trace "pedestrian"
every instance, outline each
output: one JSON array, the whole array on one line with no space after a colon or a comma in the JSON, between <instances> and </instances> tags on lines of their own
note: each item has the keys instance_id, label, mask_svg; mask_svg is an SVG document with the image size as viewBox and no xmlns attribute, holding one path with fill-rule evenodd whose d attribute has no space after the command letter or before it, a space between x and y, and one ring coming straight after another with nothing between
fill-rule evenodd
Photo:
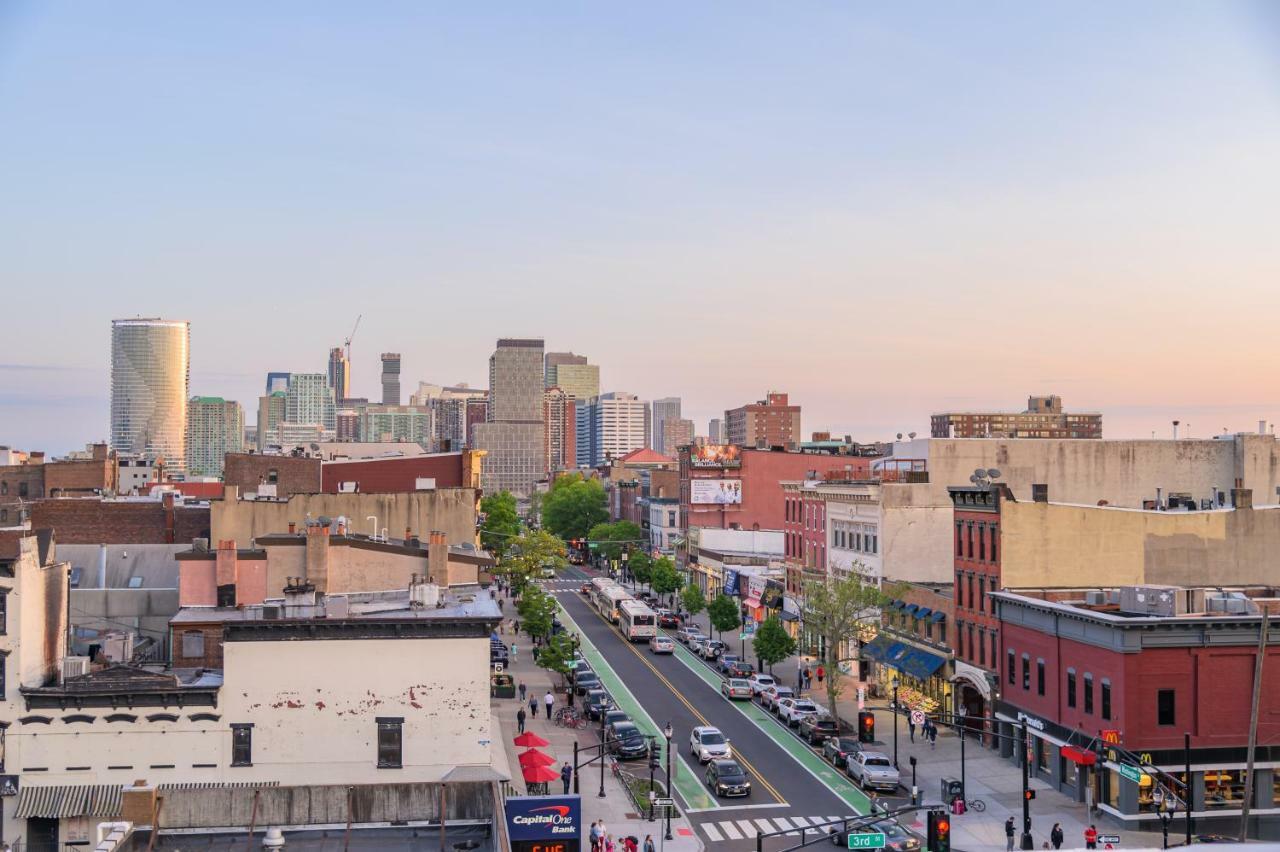
<instances>
[{"instance_id":1,"label":"pedestrian","mask_svg":"<svg viewBox=\"0 0 1280 852\"><path fill-rule=\"evenodd\" d=\"M518 660L518 648L517 643L513 642L510 647L510 651L511 661L514 665Z\"/></svg>"},{"instance_id":2,"label":"pedestrian","mask_svg":"<svg viewBox=\"0 0 1280 852\"><path fill-rule=\"evenodd\" d=\"M914 743L914 737L916 729L916 725L913 717L910 714L908 717L909 737L911 742Z\"/></svg>"},{"instance_id":3,"label":"pedestrian","mask_svg":"<svg viewBox=\"0 0 1280 852\"><path fill-rule=\"evenodd\" d=\"M530 714L535 720L538 716L538 711L539 703L536 696L532 696L529 702L530 710Z\"/></svg>"},{"instance_id":4,"label":"pedestrian","mask_svg":"<svg viewBox=\"0 0 1280 852\"><path fill-rule=\"evenodd\" d=\"M1049 841L1044 841L1042 845L1042 849L1045 850L1050 850L1051 846Z\"/></svg>"},{"instance_id":5,"label":"pedestrian","mask_svg":"<svg viewBox=\"0 0 1280 852\"><path fill-rule=\"evenodd\" d=\"M598 852L600 843L599 822L593 822L590 827L590 842L592 852Z\"/></svg>"},{"instance_id":6,"label":"pedestrian","mask_svg":"<svg viewBox=\"0 0 1280 852\"><path fill-rule=\"evenodd\" d=\"M638 852L638 847L637 840L634 836L628 835L623 839L623 845L625 852Z\"/></svg>"},{"instance_id":7,"label":"pedestrian","mask_svg":"<svg viewBox=\"0 0 1280 852\"><path fill-rule=\"evenodd\" d=\"M928 737L930 744L932 750L936 749L936 744L938 733L938 727L931 719L928 723Z\"/></svg>"},{"instance_id":8,"label":"pedestrian","mask_svg":"<svg viewBox=\"0 0 1280 852\"><path fill-rule=\"evenodd\" d=\"M824 668L820 665L817 669L816 673L817 679L821 686L825 676L825 672Z\"/></svg>"},{"instance_id":9,"label":"pedestrian","mask_svg":"<svg viewBox=\"0 0 1280 852\"><path fill-rule=\"evenodd\" d=\"M1054 849L1060 849L1061 846L1064 840L1064 834L1060 823L1055 822L1050 833L1050 840Z\"/></svg>"},{"instance_id":10,"label":"pedestrian","mask_svg":"<svg viewBox=\"0 0 1280 852\"><path fill-rule=\"evenodd\" d=\"M1014 816L1009 816L1005 823L1006 845L1007 852L1013 852L1014 847L1015 827Z\"/></svg>"},{"instance_id":11,"label":"pedestrian","mask_svg":"<svg viewBox=\"0 0 1280 852\"><path fill-rule=\"evenodd\" d=\"M548 689L544 699L547 718L550 720L555 701L552 692Z\"/></svg>"},{"instance_id":12,"label":"pedestrian","mask_svg":"<svg viewBox=\"0 0 1280 852\"><path fill-rule=\"evenodd\" d=\"M518 686L519 696L522 703L526 700L526 693L527 689L525 684L522 681Z\"/></svg>"},{"instance_id":13,"label":"pedestrian","mask_svg":"<svg viewBox=\"0 0 1280 852\"><path fill-rule=\"evenodd\" d=\"M616 852L615 848L615 844L613 839L611 835L607 834L605 836L605 845L604 852Z\"/></svg>"},{"instance_id":14,"label":"pedestrian","mask_svg":"<svg viewBox=\"0 0 1280 852\"><path fill-rule=\"evenodd\" d=\"M655 845L651 835L647 834L643 844L643 852L655 852Z\"/></svg>"},{"instance_id":15,"label":"pedestrian","mask_svg":"<svg viewBox=\"0 0 1280 852\"><path fill-rule=\"evenodd\" d=\"M1097 849L1097 842L1098 832L1095 824L1092 824L1085 830L1084 835L1085 845L1086 849Z\"/></svg>"},{"instance_id":16,"label":"pedestrian","mask_svg":"<svg viewBox=\"0 0 1280 852\"><path fill-rule=\"evenodd\" d=\"M573 769L567 761L563 763L560 773L561 779L563 783L563 794L568 796L573 774Z\"/></svg>"},{"instance_id":17,"label":"pedestrian","mask_svg":"<svg viewBox=\"0 0 1280 852\"><path fill-rule=\"evenodd\" d=\"M518 733L524 733L525 730L526 714L522 705L516 715L518 729Z\"/></svg>"}]
</instances>

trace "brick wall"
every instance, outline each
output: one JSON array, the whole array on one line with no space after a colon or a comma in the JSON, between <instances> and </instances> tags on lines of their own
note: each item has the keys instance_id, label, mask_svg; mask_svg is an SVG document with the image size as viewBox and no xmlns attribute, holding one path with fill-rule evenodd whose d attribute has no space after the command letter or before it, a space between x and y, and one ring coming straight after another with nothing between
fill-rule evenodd
<instances>
[{"instance_id":1,"label":"brick wall","mask_svg":"<svg viewBox=\"0 0 1280 852\"><path fill-rule=\"evenodd\" d=\"M434 478L437 488L463 487L469 484L464 473L464 453L455 453L384 459L331 462L323 465L321 473L323 493L338 493L341 482L357 482L361 493L400 493L416 491L416 478Z\"/></svg>"},{"instance_id":2,"label":"brick wall","mask_svg":"<svg viewBox=\"0 0 1280 852\"><path fill-rule=\"evenodd\" d=\"M278 497L285 497L295 494L321 493L321 464L320 459L286 456L240 453L229 453L225 455L224 484L239 486L241 494L256 493L260 483L275 480Z\"/></svg>"},{"instance_id":3,"label":"brick wall","mask_svg":"<svg viewBox=\"0 0 1280 852\"><path fill-rule=\"evenodd\" d=\"M91 494L97 491L117 491L117 470L114 457L100 459L64 461L45 463L44 468L45 491L50 496L73 496L77 494Z\"/></svg>"},{"instance_id":4,"label":"brick wall","mask_svg":"<svg viewBox=\"0 0 1280 852\"><path fill-rule=\"evenodd\" d=\"M223 668L223 626L219 624L209 624L203 625L184 624L173 626L173 666L178 667L199 667L219 669ZM203 634L203 654L185 654L189 647L193 651L195 642L187 642L183 639L187 633Z\"/></svg>"},{"instance_id":5,"label":"brick wall","mask_svg":"<svg viewBox=\"0 0 1280 852\"><path fill-rule=\"evenodd\" d=\"M195 538L208 538L210 526L210 510L208 506L191 506L177 505L169 509L159 501L135 502L121 502L82 498L43 499L32 506L31 519L34 528L53 528L59 542L67 544L156 544L188 542Z\"/></svg>"}]
</instances>

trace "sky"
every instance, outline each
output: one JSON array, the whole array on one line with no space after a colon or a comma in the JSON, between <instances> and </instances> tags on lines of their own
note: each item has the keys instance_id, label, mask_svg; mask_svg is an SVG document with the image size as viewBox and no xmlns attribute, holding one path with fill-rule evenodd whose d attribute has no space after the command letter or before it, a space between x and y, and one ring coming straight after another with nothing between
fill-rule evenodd
<instances>
[{"instance_id":1,"label":"sky","mask_svg":"<svg viewBox=\"0 0 1280 852\"><path fill-rule=\"evenodd\" d=\"M165 3L95 4L10 0L0 3L0 295L6 316L0 363L0 444L60 453L108 435L110 319L141 315L192 321L191 393L239 399L251 420L268 371L324 371L327 355L364 315L352 345L354 394L377 398L380 351L402 352L404 396L421 380L484 386L496 337L543 336L550 351L573 350L601 365L603 389L680 398L702 434L708 417L780 389L805 408L803 426L869 441L927 429L931 411L1022 407L1029 393L1060 393L1068 408L1103 411L1107 437L1165 437L1178 418L1198 437L1280 420L1274 350L1280 299L1280 12L1267 2L871 3Z\"/></svg>"}]
</instances>

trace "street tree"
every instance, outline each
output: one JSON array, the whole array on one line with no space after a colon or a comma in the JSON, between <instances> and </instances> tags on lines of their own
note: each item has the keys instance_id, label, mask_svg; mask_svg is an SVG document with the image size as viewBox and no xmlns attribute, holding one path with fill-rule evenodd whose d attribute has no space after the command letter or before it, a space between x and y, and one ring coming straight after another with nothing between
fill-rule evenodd
<instances>
[{"instance_id":1,"label":"street tree","mask_svg":"<svg viewBox=\"0 0 1280 852\"><path fill-rule=\"evenodd\" d=\"M542 526L564 540L586 538L593 526L608 521L606 497L603 486L597 478L585 478L579 474L567 474L557 477L547 494L541 499L540 514Z\"/></svg>"},{"instance_id":2,"label":"street tree","mask_svg":"<svg viewBox=\"0 0 1280 852\"><path fill-rule=\"evenodd\" d=\"M741 620L741 615L738 604L734 598L724 594L719 594L708 604L707 609L711 626L715 628L720 636L726 631L731 631L740 626Z\"/></svg>"},{"instance_id":3,"label":"street tree","mask_svg":"<svg viewBox=\"0 0 1280 852\"><path fill-rule=\"evenodd\" d=\"M628 568L637 584L641 583L650 584L652 575L653 560L645 550L636 550L629 555Z\"/></svg>"},{"instance_id":4,"label":"street tree","mask_svg":"<svg viewBox=\"0 0 1280 852\"><path fill-rule=\"evenodd\" d=\"M561 632L551 637L539 650L536 656L536 661L541 667L558 673L565 677L569 676L569 665L577 649L577 644L572 636L567 632Z\"/></svg>"},{"instance_id":5,"label":"street tree","mask_svg":"<svg viewBox=\"0 0 1280 852\"><path fill-rule=\"evenodd\" d=\"M512 542L504 557L497 565L497 572L506 577L515 595L522 595L531 585L532 580L539 578L546 569L558 570L567 565L565 544L557 537L542 530L527 530Z\"/></svg>"},{"instance_id":6,"label":"street tree","mask_svg":"<svg viewBox=\"0 0 1280 852\"><path fill-rule=\"evenodd\" d=\"M556 599L537 585L531 585L522 594L516 609L521 618L521 628L531 637L546 637L550 635L554 617L557 611Z\"/></svg>"},{"instance_id":7,"label":"street tree","mask_svg":"<svg viewBox=\"0 0 1280 852\"><path fill-rule=\"evenodd\" d=\"M786 632L777 616L771 616L759 625L752 641L753 648L758 659L772 671L772 666L792 655L796 649L796 640Z\"/></svg>"},{"instance_id":8,"label":"street tree","mask_svg":"<svg viewBox=\"0 0 1280 852\"><path fill-rule=\"evenodd\" d=\"M683 579L676 570L674 563L670 557L663 556L654 561L651 571L651 589L660 596L664 597L679 590L683 584Z\"/></svg>"},{"instance_id":9,"label":"street tree","mask_svg":"<svg viewBox=\"0 0 1280 852\"><path fill-rule=\"evenodd\" d=\"M512 543L520 534L521 526L517 511L516 498L509 491L501 491L494 494L486 496L481 500L480 510L484 517L480 527L481 544L483 548L493 554L496 559L501 559Z\"/></svg>"},{"instance_id":10,"label":"street tree","mask_svg":"<svg viewBox=\"0 0 1280 852\"><path fill-rule=\"evenodd\" d=\"M701 589L697 585L690 584L685 587L681 594L681 602L684 608L691 618L704 611L707 607L707 602Z\"/></svg>"},{"instance_id":11,"label":"street tree","mask_svg":"<svg viewBox=\"0 0 1280 852\"><path fill-rule=\"evenodd\" d=\"M860 625L879 618L879 609L892 597L875 584L861 564L856 563L846 575L829 574L824 580L814 580L804 584L803 595L804 622L808 632L818 640L818 647L813 650L826 671L825 686L829 708L834 718L836 701L843 689L837 674L841 665L856 659Z\"/></svg>"},{"instance_id":12,"label":"street tree","mask_svg":"<svg viewBox=\"0 0 1280 852\"><path fill-rule=\"evenodd\" d=\"M616 522L596 524L588 533L588 539L598 545L598 552L606 559L611 562L619 560L624 550L632 550L642 545L643 533L640 527L633 522L624 520Z\"/></svg>"}]
</instances>

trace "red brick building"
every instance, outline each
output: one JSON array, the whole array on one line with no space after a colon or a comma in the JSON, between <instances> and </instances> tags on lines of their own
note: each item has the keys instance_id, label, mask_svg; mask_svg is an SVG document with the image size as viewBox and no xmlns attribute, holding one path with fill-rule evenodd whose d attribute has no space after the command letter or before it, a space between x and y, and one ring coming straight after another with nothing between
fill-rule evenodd
<instances>
[{"instance_id":1,"label":"red brick building","mask_svg":"<svg viewBox=\"0 0 1280 852\"><path fill-rule=\"evenodd\" d=\"M239 488L241 494L258 493L261 485L269 485L274 487L276 497L284 498L296 494L320 493L322 484L321 463L320 458L284 455L248 453L226 453L223 480L226 485L233 485Z\"/></svg>"},{"instance_id":2,"label":"red brick building","mask_svg":"<svg viewBox=\"0 0 1280 852\"><path fill-rule=\"evenodd\" d=\"M457 452L379 459L337 460L325 462L321 469L321 491L325 493L337 493L343 490L352 490L367 493L400 493L433 488L479 487L480 464L481 454L470 450Z\"/></svg>"},{"instance_id":3,"label":"red brick building","mask_svg":"<svg viewBox=\"0 0 1280 852\"><path fill-rule=\"evenodd\" d=\"M782 448L792 447L802 439L800 405L790 405L788 394L770 391L764 400L742 406L725 412L726 443L745 447Z\"/></svg>"},{"instance_id":4,"label":"red brick building","mask_svg":"<svg viewBox=\"0 0 1280 852\"><path fill-rule=\"evenodd\" d=\"M134 498L116 499L84 498L51 498L36 502L31 509L32 528L53 528L59 542L66 544L167 544L189 542L197 538L209 538L211 523L208 503L189 503L181 501L175 492L167 492L158 500Z\"/></svg>"},{"instance_id":5,"label":"red brick building","mask_svg":"<svg viewBox=\"0 0 1280 852\"><path fill-rule=\"evenodd\" d=\"M112 494L118 491L118 471L116 465L116 454L105 444L94 444L89 447L89 458L80 458L46 461L44 452L31 452L24 463L0 466L0 526L21 524L29 510L29 502L47 497L63 497Z\"/></svg>"}]
</instances>

